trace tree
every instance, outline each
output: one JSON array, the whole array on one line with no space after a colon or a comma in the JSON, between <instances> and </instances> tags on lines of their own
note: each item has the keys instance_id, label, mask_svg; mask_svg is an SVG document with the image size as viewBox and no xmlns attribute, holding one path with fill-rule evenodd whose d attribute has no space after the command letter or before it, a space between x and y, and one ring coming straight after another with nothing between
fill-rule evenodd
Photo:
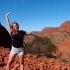
<instances>
[{"instance_id":1,"label":"tree","mask_svg":"<svg viewBox=\"0 0 70 70\"><path fill-rule=\"evenodd\" d=\"M50 43L47 43L45 47L45 51L48 56L51 56L53 51L54 53L57 49L57 48L53 43L49 42Z\"/></svg>"}]
</instances>

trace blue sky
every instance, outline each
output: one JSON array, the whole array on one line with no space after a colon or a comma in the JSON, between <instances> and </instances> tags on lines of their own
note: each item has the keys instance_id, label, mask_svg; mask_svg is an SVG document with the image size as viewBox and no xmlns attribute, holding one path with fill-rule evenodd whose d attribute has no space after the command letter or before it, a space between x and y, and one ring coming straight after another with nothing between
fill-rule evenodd
<instances>
[{"instance_id":1,"label":"blue sky","mask_svg":"<svg viewBox=\"0 0 70 70\"><path fill-rule=\"evenodd\" d=\"M20 26L20 30L31 31L40 31L45 27L58 27L64 22L68 20L70 20L70 0L0 0L0 21L2 24L4 26L8 29L6 22L6 21L5 17L6 13L10 12L9 19L11 24L13 21L17 21L18 22Z\"/></svg>"}]
</instances>

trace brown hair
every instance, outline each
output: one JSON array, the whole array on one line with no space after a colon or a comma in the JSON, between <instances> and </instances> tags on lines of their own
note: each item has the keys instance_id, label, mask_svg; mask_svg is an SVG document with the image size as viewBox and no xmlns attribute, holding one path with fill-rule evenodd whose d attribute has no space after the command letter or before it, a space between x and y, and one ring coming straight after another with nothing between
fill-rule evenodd
<instances>
[{"instance_id":1,"label":"brown hair","mask_svg":"<svg viewBox=\"0 0 70 70\"><path fill-rule=\"evenodd\" d=\"M15 24L18 26L19 29L19 24L15 21L14 22L13 21L11 26L12 30L12 35L18 34L18 31L15 31L13 28L13 24Z\"/></svg>"}]
</instances>

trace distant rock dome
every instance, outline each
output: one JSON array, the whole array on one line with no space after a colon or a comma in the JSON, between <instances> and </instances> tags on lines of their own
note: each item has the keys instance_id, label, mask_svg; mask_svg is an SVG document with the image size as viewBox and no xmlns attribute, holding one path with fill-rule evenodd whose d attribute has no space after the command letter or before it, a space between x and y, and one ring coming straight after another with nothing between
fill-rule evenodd
<instances>
[{"instance_id":1,"label":"distant rock dome","mask_svg":"<svg viewBox=\"0 0 70 70\"><path fill-rule=\"evenodd\" d=\"M40 32L43 34L53 33L58 31L58 27L46 27Z\"/></svg>"},{"instance_id":2,"label":"distant rock dome","mask_svg":"<svg viewBox=\"0 0 70 70\"><path fill-rule=\"evenodd\" d=\"M70 21L66 21L63 23L62 24L59 28L58 31L65 31L70 32Z\"/></svg>"}]
</instances>

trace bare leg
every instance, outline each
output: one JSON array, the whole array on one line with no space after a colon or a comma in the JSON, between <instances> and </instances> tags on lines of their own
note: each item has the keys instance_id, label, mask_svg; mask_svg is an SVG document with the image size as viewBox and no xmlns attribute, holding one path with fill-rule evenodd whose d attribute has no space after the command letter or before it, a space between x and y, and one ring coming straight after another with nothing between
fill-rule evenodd
<instances>
[{"instance_id":1,"label":"bare leg","mask_svg":"<svg viewBox=\"0 0 70 70\"><path fill-rule=\"evenodd\" d=\"M11 66L11 62L12 63L15 56L15 55L10 54L8 63L6 69L6 70L10 70Z\"/></svg>"},{"instance_id":2,"label":"bare leg","mask_svg":"<svg viewBox=\"0 0 70 70\"><path fill-rule=\"evenodd\" d=\"M24 70L24 55L19 55L19 60L20 66L20 70Z\"/></svg>"}]
</instances>

